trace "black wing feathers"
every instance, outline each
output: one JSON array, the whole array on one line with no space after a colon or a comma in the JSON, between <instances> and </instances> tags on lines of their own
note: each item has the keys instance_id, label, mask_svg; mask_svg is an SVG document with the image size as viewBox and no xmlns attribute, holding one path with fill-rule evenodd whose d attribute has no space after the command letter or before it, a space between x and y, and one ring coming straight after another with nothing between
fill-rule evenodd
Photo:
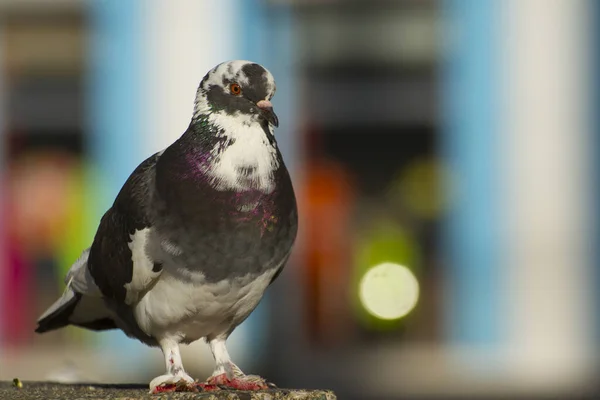
<instances>
[{"instance_id":1,"label":"black wing feathers","mask_svg":"<svg viewBox=\"0 0 600 400\"><path fill-rule=\"evenodd\" d=\"M147 159L137 167L128 179L119 193L113 205L102 218L100 223L89 254L88 267L95 282L105 297L121 302L126 299L126 290L124 285L132 281L133 270L132 253L129 247L131 236L136 230L140 230L151 226L148 210L151 197L150 189L154 182L154 168L159 157L158 153Z\"/></svg>"}]
</instances>

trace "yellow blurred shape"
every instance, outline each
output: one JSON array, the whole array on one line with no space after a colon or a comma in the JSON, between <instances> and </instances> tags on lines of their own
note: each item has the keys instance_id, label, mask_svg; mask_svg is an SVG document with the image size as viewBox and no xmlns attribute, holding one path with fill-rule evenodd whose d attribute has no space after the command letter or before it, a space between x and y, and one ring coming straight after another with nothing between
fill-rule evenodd
<instances>
[{"instance_id":1,"label":"yellow blurred shape","mask_svg":"<svg viewBox=\"0 0 600 400\"><path fill-rule=\"evenodd\" d=\"M429 219L439 218L448 206L449 195L448 190L449 171L445 170L440 161L434 158L422 158L414 161L401 171L398 177L392 182L389 194L393 201L400 201L414 214L420 218Z\"/></svg>"},{"instance_id":2,"label":"yellow blurred shape","mask_svg":"<svg viewBox=\"0 0 600 400\"><path fill-rule=\"evenodd\" d=\"M373 316L385 320L394 320L402 318L410 312L417 304L419 293L419 285L417 279L409 269L399 264L386 262L370 268L362 278L359 285L359 294L360 300L364 308Z\"/></svg>"}]
</instances>

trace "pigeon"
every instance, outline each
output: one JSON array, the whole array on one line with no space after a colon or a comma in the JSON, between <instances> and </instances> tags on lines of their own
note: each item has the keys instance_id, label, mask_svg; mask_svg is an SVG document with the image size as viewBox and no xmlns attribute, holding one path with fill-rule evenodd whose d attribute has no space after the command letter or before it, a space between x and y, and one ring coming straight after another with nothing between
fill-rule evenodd
<instances>
[{"instance_id":1,"label":"pigeon","mask_svg":"<svg viewBox=\"0 0 600 400\"><path fill-rule=\"evenodd\" d=\"M245 374L232 361L226 346L228 337L256 308L270 284L278 277L289 258L297 235L298 223L297 203L290 175L285 165L273 132L279 123L271 102L276 90L274 78L266 68L252 61L234 60L220 63L205 75L197 89L192 118L187 130L167 148L150 156L131 173L111 206L102 217L92 243L72 265L65 277L66 287L62 296L43 313L37 322L36 332L43 333L71 325L95 331L117 329L149 346L159 347L164 355L166 372L150 381L150 391L199 384L184 371L179 346L203 339L209 344L216 365L215 371L201 386L249 390L259 390L272 386L263 377Z\"/></svg>"}]
</instances>

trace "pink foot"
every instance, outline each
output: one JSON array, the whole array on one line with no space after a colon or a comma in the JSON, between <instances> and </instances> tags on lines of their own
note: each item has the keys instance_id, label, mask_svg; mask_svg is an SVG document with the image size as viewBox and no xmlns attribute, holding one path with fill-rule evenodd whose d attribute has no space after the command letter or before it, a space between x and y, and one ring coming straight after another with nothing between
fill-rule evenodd
<instances>
[{"instance_id":1,"label":"pink foot","mask_svg":"<svg viewBox=\"0 0 600 400\"><path fill-rule=\"evenodd\" d=\"M181 382L175 383L164 384L154 388L151 394L156 394L174 392L199 392L200 390L194 383L190 383L183 381L179 381Z\"/></svg>"},{"instance_id":2,"label":"pink foot","mask_svg":"<svg viewBox=\"0 0 600 400\"><path fill-rule=\"evenodd\" d=\"M248 391L265 390L274 386L267 383L263 378L252 375L248 375L240 377L234 377L233 379L229 379L225 373L208 378L206 383L211 386L223 387L229 389Z\"/></svg>"},{"instance_id":3,"label":"pink foot","mask_svg":"<svg viewBox=\"0 0 600 400\"><path fill-rule=\"evenodd\" d=\"M166 385L158 386L152 391L152 394L157 394L171 392L175 392L177 388L178 387L174 384L164 384Z\"/></svg>"}]
</instances>

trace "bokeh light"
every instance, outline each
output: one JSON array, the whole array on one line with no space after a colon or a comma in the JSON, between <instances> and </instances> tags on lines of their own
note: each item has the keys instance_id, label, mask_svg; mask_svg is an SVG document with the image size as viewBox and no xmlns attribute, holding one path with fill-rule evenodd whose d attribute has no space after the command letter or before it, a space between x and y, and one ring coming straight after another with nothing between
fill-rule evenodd
<instances>
[{"instance_id":1,"label":"bokeh light","mask_svg":"<svg viewBox=\"0 0 600 400\"><path fill-rule=\"evenodd\" d=\"M365 306L364 290L369 290L378 284L381 274L370 275L374 267L383 265L383 276L387 273L386 265L390 264L403 266L402 268L409 269L411 275L418 276L422 263L422 249L413 232L402 224L386 216L382 216L377 218L373 218L371 223L361 234L355 243L355 268L353 284L353 295L356 317L359 323L369 332L392 332L400 327L404 323L405 318L389 318L383 317ZM393 269L391 275L395 277ZM367 280L365 287L365 276Z\"/></svg>"},{"instance_id":2,"label":"bokeh light","mask_svg":"<svg viewBox=\"0 0 600 400\"><path fill-rule=\"evenodd\" d=\"M401 318L408 314L416 306L419 295L419 285L417 280L413 273L407 268L398 264L387 262L373 267L364 275L360 282L359 289L359 296L362 304L367 311L374 316L386 320L393 320Z\"/></svg>"}]
</instances>

